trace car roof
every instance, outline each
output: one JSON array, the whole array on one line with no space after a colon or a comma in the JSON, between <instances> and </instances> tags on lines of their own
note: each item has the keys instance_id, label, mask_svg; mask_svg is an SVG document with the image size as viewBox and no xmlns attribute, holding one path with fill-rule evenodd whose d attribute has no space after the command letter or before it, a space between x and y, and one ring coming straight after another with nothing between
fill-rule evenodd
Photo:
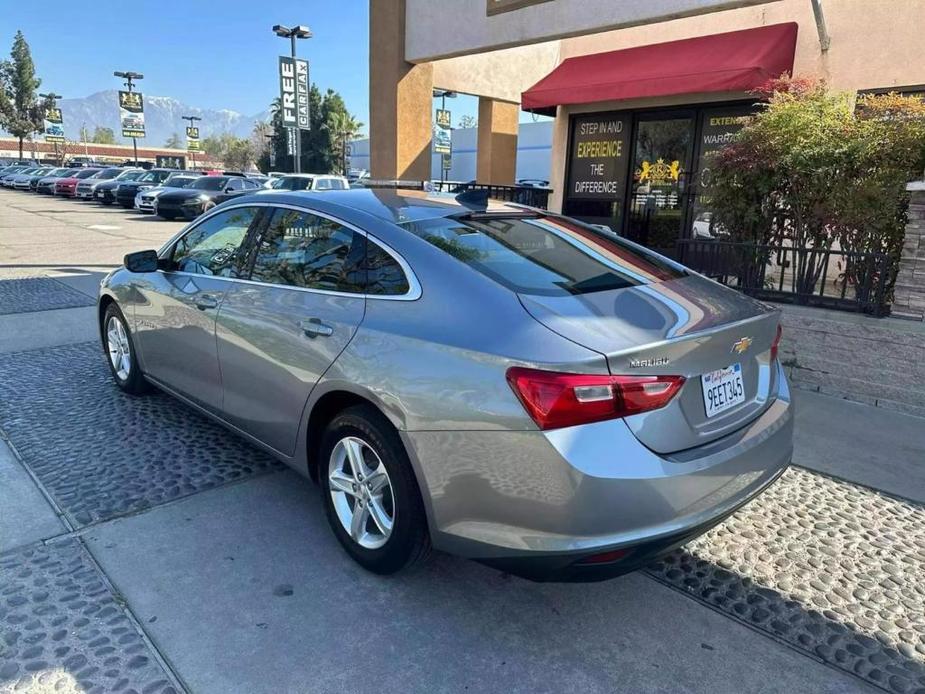
<instances>
[{"instance_id":1,"label":"car roof","mask_svg":"<svg viewBox=\"0 0 925 694\"><path fill-rule=\"evenodd\" d=\"M303 191L282 191L275 189L266 189L253 197L237 198L237 203L252 199L262 203L302 205L308 203L319 210L342 216L346 221L350 221L351 212L359 211L393 223L402 223L451 216L469 211L486 213L522 213L525 208L489 199L487 205L465 203L466 197L445 193L434 193L405 189L374 189L366 188L317 192Z\"/></svg>"}]
</instances>

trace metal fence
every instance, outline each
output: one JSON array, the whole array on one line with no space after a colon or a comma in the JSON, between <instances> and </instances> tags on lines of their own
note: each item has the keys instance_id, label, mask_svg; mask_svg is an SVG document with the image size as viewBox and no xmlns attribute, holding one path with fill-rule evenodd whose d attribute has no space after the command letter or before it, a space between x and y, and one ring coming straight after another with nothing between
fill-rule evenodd
<instances>
[{"instance_id":1,"label":"metal fence","mask_svg":"<svg viewBox=\"0 0 925 694\"><path fill-rule=\"evenodd\" d=\"M884 254L744 243L696 239L680 239L677 244L677 257L680 262L698 272L749 295L766 300L868 313L877 316L887 316L890 311L890 279L893 273L891 259Z\"/></svg>"},{"instance_id":2,"label":"metal fence","mask_svg":"<svg viewBox=\"0 0 925 694\"><path fill-rule=\"evenodd\" d=\"M433 186L440 192L460 193L470 191L486 191L489 198L508 202L512 202L542 209L548 209L548 200L551 190L547 188L543 188L527 186L516 186L434 181Z\"/></svg>"}]
</instances>

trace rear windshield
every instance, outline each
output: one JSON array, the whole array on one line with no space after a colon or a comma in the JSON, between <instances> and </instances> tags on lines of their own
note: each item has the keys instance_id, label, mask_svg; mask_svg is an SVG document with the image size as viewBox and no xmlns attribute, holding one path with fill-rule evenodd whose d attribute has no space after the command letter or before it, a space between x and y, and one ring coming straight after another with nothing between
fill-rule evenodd
<instances>
[{"instance_id":1,"label":"rear windshield","mask_svg":"<svg viewBox=\"0 0 925 694\"><path fill-rule=\"evenodd\" d=\"M405 228L478 271L517 293L550 296L575 295L622 288L680 277L685 273L653 255L630 246L604 232L563 219L547 217L475 216L460 218L436 218L404 223Z\"/></svg>"}]
</instances>

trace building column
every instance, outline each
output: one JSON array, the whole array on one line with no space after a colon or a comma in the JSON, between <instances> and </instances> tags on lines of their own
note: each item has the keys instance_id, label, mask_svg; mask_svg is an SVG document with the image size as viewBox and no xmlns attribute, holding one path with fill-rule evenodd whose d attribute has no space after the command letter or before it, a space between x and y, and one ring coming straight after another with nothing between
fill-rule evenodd
<instances>
[{"instance_id":1,"label":"building column","mask_svg":"<svg viewBox=\"0 0 925 694\"><path fill-rule=\"evenodd\" d=\"M433 88L433 67L430 63L412 64L404 60L405 34L405 0L378 0L369 3L370 171L372 178L386 179L431 180L431 152Z\"/></svg>"},{"instance_id":2,"label":"building column","mask_svg":"<svg viewBox=\"0 0 925 694\"><path fill-rule=\"evenodd\" d=\"M483 97L479 97L479 110L476 179L478 183L500 185L511 185L515 184L519 109L519 104Z\"/></svg>"},{"instance_id":3,"label":"building column","mask_svg":"<svg viewBox=\"0 0 925 694\"><path fill-rule=\"evenodd\" d=\"M892 306L892 315L917 320L925 319L925 181L910 183L907 187L910 197L905 235L894 292L894 298Z\"/></svg>"}]
</instances>

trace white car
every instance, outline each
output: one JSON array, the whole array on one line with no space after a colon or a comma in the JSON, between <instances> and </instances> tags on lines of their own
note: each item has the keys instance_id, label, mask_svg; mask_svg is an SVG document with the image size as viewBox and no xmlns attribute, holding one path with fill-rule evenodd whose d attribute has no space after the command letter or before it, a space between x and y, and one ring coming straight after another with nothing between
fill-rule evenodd
<instances>
[{"instance_id":1,"label":"white car","mask_svg":"<svg viewBox=\"0 0 925 694\"><path fill-rule=\"evenodd\" d=\"M141 212L146 213L156 213L156 200L159 195L168 191L183 188L201 176L201 174L194 172L180 171L169 176L161 185L141 190L136 194L134 201L134 207Z\"/></svg>"},{"instance_id":2,"label":"white car","mask_svg":"<svg viewBox=\"0 0 925 694\"><path fill-rule=\"evenodd\" d=\"M279 191L299 191L346 190L350 188L347 178L343 176L335 175L305 174L286 174L286 175L269 179L267 188Z\"/></svg>"}]
</instances>

